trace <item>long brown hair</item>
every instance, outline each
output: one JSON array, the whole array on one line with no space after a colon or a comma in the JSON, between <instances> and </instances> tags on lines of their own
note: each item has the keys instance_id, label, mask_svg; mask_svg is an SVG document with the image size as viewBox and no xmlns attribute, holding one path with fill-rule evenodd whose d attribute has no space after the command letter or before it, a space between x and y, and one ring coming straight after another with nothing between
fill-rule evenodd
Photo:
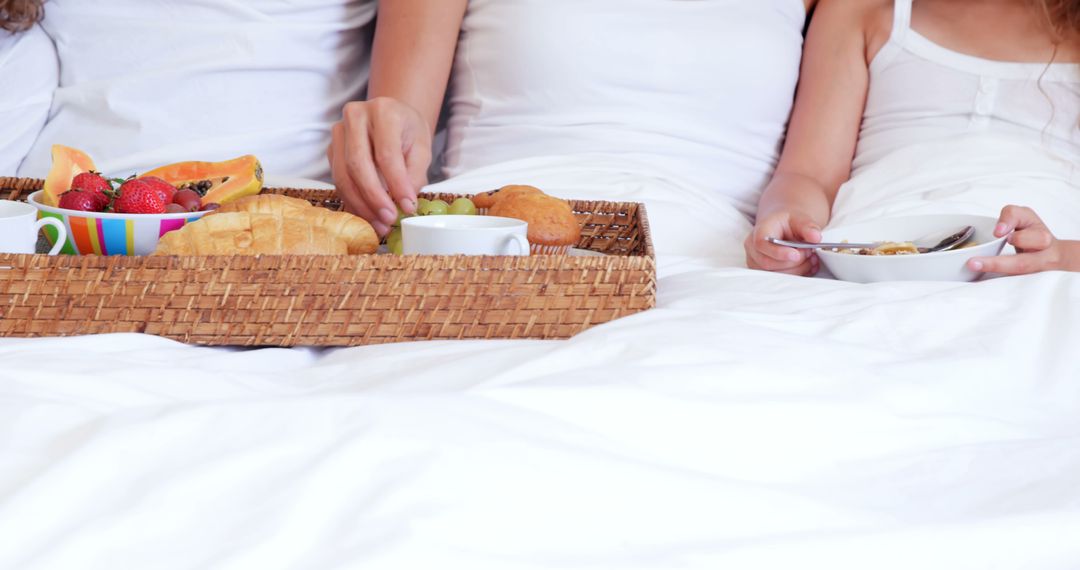
<instances>
[{"instance_id":1,"label":"long brown hair","mask_svg":"<svg viewBox=\"0 0 1080 570\"><path fill-rule=\"evenodd\" d=\"M1080 0L1034 0L1034 4L1049 24L1057 41L1077 41L1080 36Z\"/></svg>"},{"instance_id":2,"label":"long brown hair","mask_svg":"<svg viewBox=\"0 0 1080 570\"><path fill-rule=\"evenodd\" d=\"M0 29L13 33L24 31L30 28L44 16L44 0L0 0Z\"/></svg>"}]
</instances>

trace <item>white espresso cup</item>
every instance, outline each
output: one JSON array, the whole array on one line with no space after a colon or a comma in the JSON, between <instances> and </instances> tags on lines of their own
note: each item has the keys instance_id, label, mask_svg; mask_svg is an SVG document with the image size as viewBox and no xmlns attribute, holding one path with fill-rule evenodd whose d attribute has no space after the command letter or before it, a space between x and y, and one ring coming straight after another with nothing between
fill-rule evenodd
<instances>
[{"instance_id":1,"label":"white espresso cup","mask_svg":"<svg viewBox=\"0 0 1080 570\"><path fill-rule=\"evenodd\" d=\"M63 223L55 218L47 217L37 220L37 209L27 203L5 200L0 200L0 253L31 254L36 253L36 246L39 232L44 225L51 225L56 229L58 234L55 244L48 255L56 255L62 248L67 238L67 232Z\"/></svg>"},{"instance_id":2,"label":"white espresso cup","mask_svg":"<svg viewBox=\"0 0 1080 570\"><path fill-rule=\"evenodd\" d=\"M402 250L405 255L498 255L528 256L530 249L527 237L527 223L518 219L476 215L434 215L405 218L401 221L402 239Z\"/></svg>"}]
</instances>

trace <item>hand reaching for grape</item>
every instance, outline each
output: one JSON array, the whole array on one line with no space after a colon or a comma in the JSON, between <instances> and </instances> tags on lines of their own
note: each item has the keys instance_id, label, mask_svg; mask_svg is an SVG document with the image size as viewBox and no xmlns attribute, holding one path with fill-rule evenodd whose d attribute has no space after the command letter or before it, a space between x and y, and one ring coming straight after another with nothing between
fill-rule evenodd
<instances>
[{"instance_id":1,"label":"hand reaching for grape","mask_svg":"<svg viewBox=\"0 0 1080 570\"><path fill-rule=\"evenodd\" d=\"M805 276L812 276L818 272L820 264L817 254L810 250L802 250L777 245L768 241L769 237L814 243L821 242L821 231L816 222L806 215L800 213L781 211L759 218L751 234L746 239L744 243L748 268Z\"/></svg>"},{"instance_id":2,"label":"hand reaching for grape","mask_svg":"<svg viewBox=\"0 0 1080 570\"><path fill-rule=\"evenodd\" d=\"M335 185L347 210L368 220L380 235L385 235L398 216L398 209L409 214L416 211L417 192L427 182L426 173L431 161L432 145L431 129L419 112L395 99L383 97L367 101L350 103L345 106L342 121L336 124L332 131L332 141L327 153Z\"/></svg>"}]
</instances>

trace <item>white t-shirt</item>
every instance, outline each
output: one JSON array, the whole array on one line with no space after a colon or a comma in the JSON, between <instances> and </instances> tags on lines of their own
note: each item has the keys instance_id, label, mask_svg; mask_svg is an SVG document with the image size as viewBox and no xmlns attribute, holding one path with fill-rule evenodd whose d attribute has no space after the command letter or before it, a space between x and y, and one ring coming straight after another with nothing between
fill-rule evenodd
<instances>
[{"instance_id":1,"label":"white t-shirt","mask_svg":"<svg viewBox=\"0 0 1080 570\"><path fill-rule=\"evenodd\" d=\"M18 173L24 176L43 176L50 166L50 145L59 143L85 150L106 174L123 175L182 160L222 160L245 154L257 154L268 174L328 179L329 167L325 157L330 127L346 102L363 98L368 76L370 43L375 0L159 0L50 0L42 26L56 45L60 66L60 79L48 121Z\"/></svg>"},{"instance_id":2,"label":"white t-shirt","mask_svg":"<svg viewBox=\"0 0 1080 570\"><path fill-rule=\"evenodd\" d=\"M775 167L792 106L801 57L806 12L803 0L470 0L458 48L452 85L448 144L445 156L446 174L453 176L529 158L563 156L575 164L590 160L607 165L623 164L626 171L668 179L685 188L725 197L747 215L755 211L758 197Z\"/></svg>"},{"instance_id":3,"label":"white t-shirt","mask_svg":"<svg viewBox=\"0 0 1080 570\"><path fill-rule=\"evenodd\" d=\"M38 25L29 30L15 35L0 30L0 126L0 176L15 176L20 165L34 143L47 118L54 91L58 84L58 63L54 46L45 33Z\"/></svg>"}]
</instances>

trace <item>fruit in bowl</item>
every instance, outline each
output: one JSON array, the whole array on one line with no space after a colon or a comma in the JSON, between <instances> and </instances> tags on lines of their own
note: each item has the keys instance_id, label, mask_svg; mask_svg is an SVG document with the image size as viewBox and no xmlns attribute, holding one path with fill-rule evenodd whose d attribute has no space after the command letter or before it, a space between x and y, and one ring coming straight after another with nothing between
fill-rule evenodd
<instances>
[{"instance_id":1,"label":"fruit in bowl","mask_svg":"<svg viewBox=\"0 0 1080 570\"><path fill-rule=\"evenodd\" d=\"M139 178L164 189L166 184L173 192L184 189L192 190L200 197L201 207L210 204L223 204L247 196L257 194L262 190L263 172L261 164L252 154L237 158L219 162L190 161L177 163L157 168L143 174ZM96 168L92 159L81 150L55 144L52 148L52 166L45 182L41 203L50 206L59 206L59 199L62 194L76 188L75 184L80 175L94 172ZM166 205L173 200L166 198Z\"/></svg>"},{"instance_id":2,"label":"fruit in bowl","mask_svg":"<svg viewBox=\"0 0 1080 570\"><path fill-rule=\"evenodd\" d=\"M207 214L208 210L154 214L84 211L43 204L44 190L32 193L28 198L28 202L39 210L39 217L52 217L58 219L66 226L68 238L60 252L65 254L100 255L148 255L154 251L161 236L199 219ZM55 243L57 232L47 226L44 231L50 243Z\"/></svg>"},{"instance_id":3,"label":"fruit in bowl","mask_svg":"<svg viewBox=\"0 0 1080 570\"><path fill-rule=\"evenodd\" d=\"M148 255L154 251L161 236L200 218L223 203L258 193L262 188L263 173L257 158L249 156L218 163L202 162L183 162L159 168L144 174L123 179L110 179L98 173L88 154L56 144L53 148L53 164L43 189L30 195L27 201L39 210L39 217L53 217L65 224L69 237L60 252L69 254L126 255ZM55 244L57 232L46 227L46 239Z\"/></svg>"},{"instance_id":4,"label":"fruit in bowl","mask_svg":"<svg viewBox=\"0 0 1080 570\"><path fill-rule=\"evenodd\" d=\"M974 227L974 233L968 241L956 249L931 253L883 254L870 254L847 251L817 250L824 267L837 279L861 283L892 281L975 281L982 275L967 268L966 262L973 257L986 257L998 255L1005 247L1006 237L998 238L992 234L998 218L988 216L943 214L900 217L829 228L823 232L822 242L868 242L890 242L897 246L922 236L944 233L968 226Z\"/></svg>"}]
</instances>

